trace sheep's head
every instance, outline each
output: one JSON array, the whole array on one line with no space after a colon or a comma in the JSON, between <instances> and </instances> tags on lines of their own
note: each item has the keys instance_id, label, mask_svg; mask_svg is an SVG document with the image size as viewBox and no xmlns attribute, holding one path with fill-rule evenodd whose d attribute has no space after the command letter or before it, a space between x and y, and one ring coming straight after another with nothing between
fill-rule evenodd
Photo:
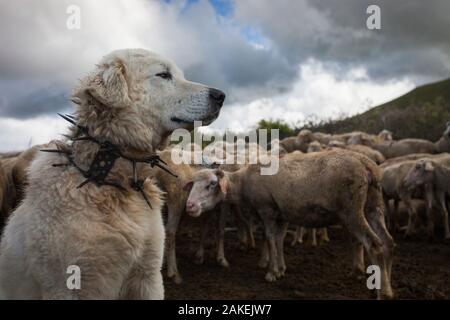
<instances>
[{"instance_id":1,"label":"sheep's head","mask_svg":"<svg viewBox=\"0 0 450 320\"><path fill-rule=\"evenodd\" d=\"M186 184L184 188L189 194L186 204L186 211L191 217L199 217L203 211L207 211L212 209L221 201L225 198L227 191L227 181L223 170L219 169L204 169L195 173L193 180Z\"/></svg>"},{"instance_id":2,"label":"sheep's head","mask_svg":"<svg viewBox=\"0 0 450 320\"><path fill-rule=\"evenodd\" d=\"M321 144L317 141L314 141L310 143L307 151L308 153L315 152L319 152L323 150L323 148Z\"/></svg>"},{"instance_id":3,"label":"sheep's head","mask_svg":"<svg viewBox=\"0 0 450 320\"><path fill-rule=\"evenodd\" d=\"M449 120L446 124L446 128L444 132L443 136L447 138L450 138L450 122Z\"/></svg>"},{"instance_id":4,"label":"sheep's head","mask_svg":"<svg viewBox=\"0 0 450 320\"><path fill-rule=\"evenodd\" d=\"M386 141L391 141L393 140L393 136L391 131L384 129L378 135L378 137L381 142Z\"/></svg>"},{"instance_id":5,"label":"sheep's head","mask_svg":"<svg viewBox=\"0 0 450 320\"><path fill-rule=\"evenodd\" d=\"M314 137L313 133L309 130L308 129L304 129L300 131L297 136L299 142L302 143L309 143L315 140Z\"/></svg>"},{"instance_id":6,"label":"sheep's head","mask_svg":"<svg viewBox=\"0 0 450 320\"><path fill-rule=\"evenodd\" d=\"M432 160L428 159L424 159L418 161L409 171L405 177L403 183L407 189L412 190L430 183L433 181L434 176L435 164Z\"/></svg>"}]
</instances>

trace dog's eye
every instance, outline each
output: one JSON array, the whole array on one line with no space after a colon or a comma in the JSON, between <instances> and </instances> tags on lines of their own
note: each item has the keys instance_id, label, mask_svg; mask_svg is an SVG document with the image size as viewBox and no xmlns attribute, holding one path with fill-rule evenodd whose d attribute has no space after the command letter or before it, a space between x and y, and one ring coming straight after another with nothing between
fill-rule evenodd
<instances>
[{"instance_id":1,"label":"dog's eye","mask_svg":"<svg viewBox=\"0 0 450 320\"><path fill-rule=\"evenodd\" d=\"M157 74L154 76L160 77L167 80L171 80L172 79L172 75L168 72L162 72Z\"/></svg>"}]
</instances>

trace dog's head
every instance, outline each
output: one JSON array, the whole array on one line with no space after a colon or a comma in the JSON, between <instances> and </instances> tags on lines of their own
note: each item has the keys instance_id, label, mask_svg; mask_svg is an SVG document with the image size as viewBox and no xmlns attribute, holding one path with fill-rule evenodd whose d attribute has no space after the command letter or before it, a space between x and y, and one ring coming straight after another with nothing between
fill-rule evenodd
<instances>
[{"instance_id":1,"label":"dog's head","mask_svg":"<svg viewBox=\"0 0 450 320\"><path fill-rule=\"evenodd\" d=\"M97 66L96 70L81 82L81 86L75 94L78 103L83 104L83 100L93 100L105 110L113 111L118 109L135 114L134 121L138 121L152 130L152 136L156 135L163 138L177 128L192 129L195 121L202 121L202 125L208 125L217 118L225 98L225 94L220 90L186 80L182 72L174 63L151 52L141 49L125 49L115 51L104 57Z\"/></svg>"}]
</instances>

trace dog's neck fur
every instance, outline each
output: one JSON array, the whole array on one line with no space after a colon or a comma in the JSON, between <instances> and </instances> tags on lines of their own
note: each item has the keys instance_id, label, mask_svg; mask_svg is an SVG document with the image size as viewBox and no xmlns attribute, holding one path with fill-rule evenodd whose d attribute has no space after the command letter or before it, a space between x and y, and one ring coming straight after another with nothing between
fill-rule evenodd
<instances>
[{"instance_id":1,"label":"dog's neck fur","mask_svg":"<svg viewBox=\"0 0 450 320\"><path fill-rule=\"evenodd\" d=\"M132 107L114 108L107 108L97 101L93 99L86 99L77 108L75 114L78 124L87 128L90 136L102 142L107 141L119 147L121 152L126 155L133 158L144 158L155 154L156 147L161 143L162 137L156 134L160 128L150 128L141 121L136 122L136 119L142 119L143 115L136 115L136 111ZM75 162L82 167L87 168L93 160L99 148L98 144L87 141L73 142L72 150ZM73 127L69 136L73 137L77 134L78 129Z\"/></svg>"}]
</instances>

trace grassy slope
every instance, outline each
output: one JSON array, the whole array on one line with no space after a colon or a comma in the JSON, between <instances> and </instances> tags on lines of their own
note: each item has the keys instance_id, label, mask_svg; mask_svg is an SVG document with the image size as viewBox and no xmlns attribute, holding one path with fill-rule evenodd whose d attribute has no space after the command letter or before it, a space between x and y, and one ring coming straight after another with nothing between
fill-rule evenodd
<instances>
[{"instance_id":1,"label":"grassy slope","mask_svg":"<svg viewBox=\"0 0 450 320\"><path fill-rule=\"evenodd\" d=\"M383 129L387 129L393 132L396 139L411 137L422 138L433 140L439 138L442 133L445 124L450 118L450 79L441 81L421 86L402 96L391 101L371 109L361 114L344 119L319 124L310 127L311 129L319 131L334 133L345 132L356 130L360 130L372 133L377 133Z\"/></svg>"}]
</instances>

